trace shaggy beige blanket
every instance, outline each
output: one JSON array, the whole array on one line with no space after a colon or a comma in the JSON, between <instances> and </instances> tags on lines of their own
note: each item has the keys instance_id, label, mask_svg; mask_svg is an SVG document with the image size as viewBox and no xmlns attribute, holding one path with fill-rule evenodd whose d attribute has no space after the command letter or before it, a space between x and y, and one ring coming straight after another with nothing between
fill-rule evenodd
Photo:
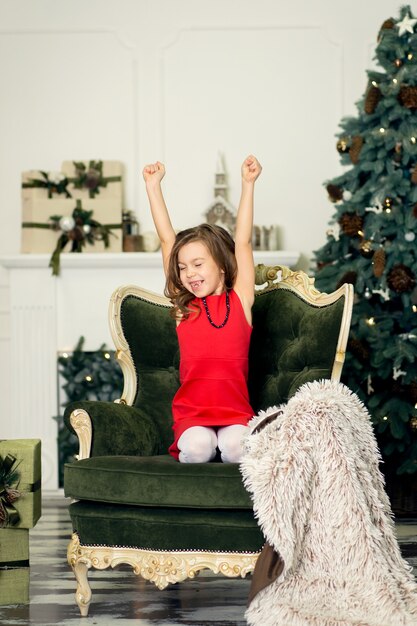
<instances>
[{"instance_id":1,"label":"shaggy beige blanket","mask_svg":"<svg viewBox=\"0 0 417 626\"><path fill-rule=\"evenodd\" d=\"M255 513L267 540L281 556L284 562L283 571L275 581L257 594L245 613L250 626L417 626L417 587L409 565L402 559L395 535L395 528L389 501L384 488L384 480L379 468L380 456L368 412L355 394L342 384L326 380L305 384L287 404L262 412L250 421L250 433L245 440L241 469L246 487L252 495ZM269 423L267 417L279 409L278 417Z\"/></svg>"}]
</instances>

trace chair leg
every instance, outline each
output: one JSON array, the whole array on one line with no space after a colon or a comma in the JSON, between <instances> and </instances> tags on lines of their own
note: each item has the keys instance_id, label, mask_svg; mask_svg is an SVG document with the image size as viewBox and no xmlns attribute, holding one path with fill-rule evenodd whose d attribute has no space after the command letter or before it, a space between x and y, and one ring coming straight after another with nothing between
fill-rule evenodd
<instances>
[{"instance_id":1,"label":"chair leg","mask_svg":"<svg viewBox=\"0 0 417 626\"><path fill-rule=\"evenodd\" d=\"M91 562L82 558L78 558L79 549L79 540L78 535L74 533L68 547L67 552L68 562L72 569L76 578L77 584L77 588L75 598L81 612L81 616L86 617L88 614L92 594L88 579L88 571L91 566Z\"/></svg>"},{"instance_id":2,"label":"chair leg","mask_svg":"<svg viewBox=\"0 0 417 626\"><path fill-rule=\"evenodd\" d=\"M74 573L77 581L77 588L75 598L80 610L81 616L86 617L88 614L92 594L88 579L88 566L83 561L78 561L73 568Z\"/></svg>"}]
</instances>

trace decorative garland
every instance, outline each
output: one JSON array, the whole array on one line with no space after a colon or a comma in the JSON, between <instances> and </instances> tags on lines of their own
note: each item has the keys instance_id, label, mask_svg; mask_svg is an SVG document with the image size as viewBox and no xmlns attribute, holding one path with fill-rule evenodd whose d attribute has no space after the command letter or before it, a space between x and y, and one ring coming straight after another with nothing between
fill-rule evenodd
<instances>
[{"instance_id":1,"label":"decorative garland","mask_svg":"<svg viewBox=\"0 0 417 626\"><path fill-rule=\"evenodd\" d=\"M20 477L17 467L13 468L17 459L9 453L4 460L0 457L0 528L7 526L7 525L14 526L20 521L20 515L13 505L20 497L20 492L12 486L18 484Z\"/></svg>"},{"instance_id":2,"label":"decorative garland","mask_svg":"<svg viewBox=\"0 0 417 626\"><path fill-rule=\"evenodd\" d=\"M61 233L58 239L55 249L52 254L49 265L52 269L52 274L56 277L60 272L60 255L67 244L71 241L71 252L76 252L81 253L83 248L87 243L94 245L95 241L103 241L105 248L109 247L109 237L114 234L110 229L122 228L122 224L102 224L92 218L93 210L87 211L83 210L81 200L76 200L76 206L72 213L72 216L63 216L55 215L50 217L50 222L46 223L28 222L23 222L22 227L27 228L31 227L39 228L50 229Z\"/></svg>"}]
</instances>

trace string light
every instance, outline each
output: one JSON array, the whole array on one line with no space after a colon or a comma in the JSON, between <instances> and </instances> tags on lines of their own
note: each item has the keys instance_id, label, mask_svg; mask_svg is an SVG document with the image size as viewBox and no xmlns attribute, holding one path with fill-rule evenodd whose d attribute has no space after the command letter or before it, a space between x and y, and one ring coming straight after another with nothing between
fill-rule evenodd
<instances>
[{"instance_id":1,"label":"string light","mask_svg":"<svg viewBox=\"0 0 417 626\"><path fill-rule=\"evenodd\" d=\"M92 382L92 377L90 375L86 375L85 378L86 381L88 382Z\"/></svg>"},{"instance_id":2,"label":"string light","mask_svg":"<svg viewBox=\"0 0 417 626\"><path fill-rule=\"evenodd\" d=\"M379 131L381 134L385 133L385 128L381 127L379 130Z\"/></svg>"},{"instance_id":3,"label":"string light","mask_svg":"<svg viewBox=\"0 0 417 626\"><path fill-rule=\"evenodd\" d=\"M395 77L392 82L395 84L399 83L398 82L398 81Z\"/></svg>"},{"instance_id":4,"label":"string light","mask_svg":"<svg viewBox=\"0 0 417 626\"><path fill-rule=\"evenodd\" d=\"M410 53L407 55L407 59L409 60L412 60L413 59L413 55L414 54Z\"/></svg>"},{"instance_id":5,"label":"string light","mask_svg":"<svg viewBox=\"0 0 417 626\"><path fill-rule=\"evenodd\" d=\"M371 317L367 319L366 322L369 326L374 326L375 324L375 318L373 317Z\"/></svg>"},{"instance_id":6,"label":"string light","mask_svg":"<svg viewBox=\"0 0 417 626\"><path fill-rule=\"evenodd\" d=\"M416 140L417 141L416 137L412 136L410 139L410 141L412 144L416 144Z\"/></svg>"},{"instance_id":7,"label":"string light","mask_svg":"<svg viewBox=\"0 0 417 626\"><path fill-rule=\"evenodd\" d=\"M110 359L110 355L107 351L104 355L104 359L105 358L109 360Z\"/></svg>"},{"instance_id":8,"label":"string light","mask_svg":"<svg viewBox=\"0 0 417 626\"><path fill-rule=\"evenodd\" d=\"M378 83L376 81L372 81L372 83L371 83L374 87L378 87Z\"/></svg>"},{"instance_id":9,"label":"string light","mask_svg":"<svg viewBox=\"0 0 417 626\"><path fill-rule=\"evenodd\" d=\"M412 305L412 309L415 314L417 311L417 305Z\"/></svg>"},{"instance_id":10,"label":"string light","mask_svg":"<svg viewBox=\"0 0 417 626\"><path fill-rule=\"evenodd\" d=\"M385 421L389 420L388 419L388 416L384 416L383 419Z\"/></svg>"},{"instance_id":11,"label":"string light","mask_svg":"<svg viewBox=\"0 0 417 626\"><path fill-rule=\"evenodd\" d=\"M64 352L62 355L63 358L66 359L69 357L68 353Z\"/></svg>"}]
</instances>

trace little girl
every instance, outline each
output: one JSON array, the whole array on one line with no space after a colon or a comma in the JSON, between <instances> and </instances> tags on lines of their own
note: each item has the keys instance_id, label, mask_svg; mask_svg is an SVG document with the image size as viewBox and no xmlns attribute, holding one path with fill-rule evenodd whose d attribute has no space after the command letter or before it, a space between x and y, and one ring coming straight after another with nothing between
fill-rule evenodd
<instances>
[{"instance_id":1,"label":"little girl","mask_svg":"<svg viewBox=\"0 0 417 626\"><path fill-rule=\"evenodd\" d=\"M175 235L161 189L161 182L165 174L164 164L158 162L144 167L143 173L152 214L161 245L166 282L165 294L173 301L180 352L180 387L174 398L172 407L174 442L169 449L170 455L184 463L204 463L214 459L218 448L223 462L239 462L241 454L241 441L253 414L247 389L248 355L251 332L251 309L254 299L254 266L252 250L253 208L254 184L262 169L256 158L250 154L242 165L242 189L236 223L235 242L225 229L207 224L185 230Z\"/></svg>"}]
</instances>

